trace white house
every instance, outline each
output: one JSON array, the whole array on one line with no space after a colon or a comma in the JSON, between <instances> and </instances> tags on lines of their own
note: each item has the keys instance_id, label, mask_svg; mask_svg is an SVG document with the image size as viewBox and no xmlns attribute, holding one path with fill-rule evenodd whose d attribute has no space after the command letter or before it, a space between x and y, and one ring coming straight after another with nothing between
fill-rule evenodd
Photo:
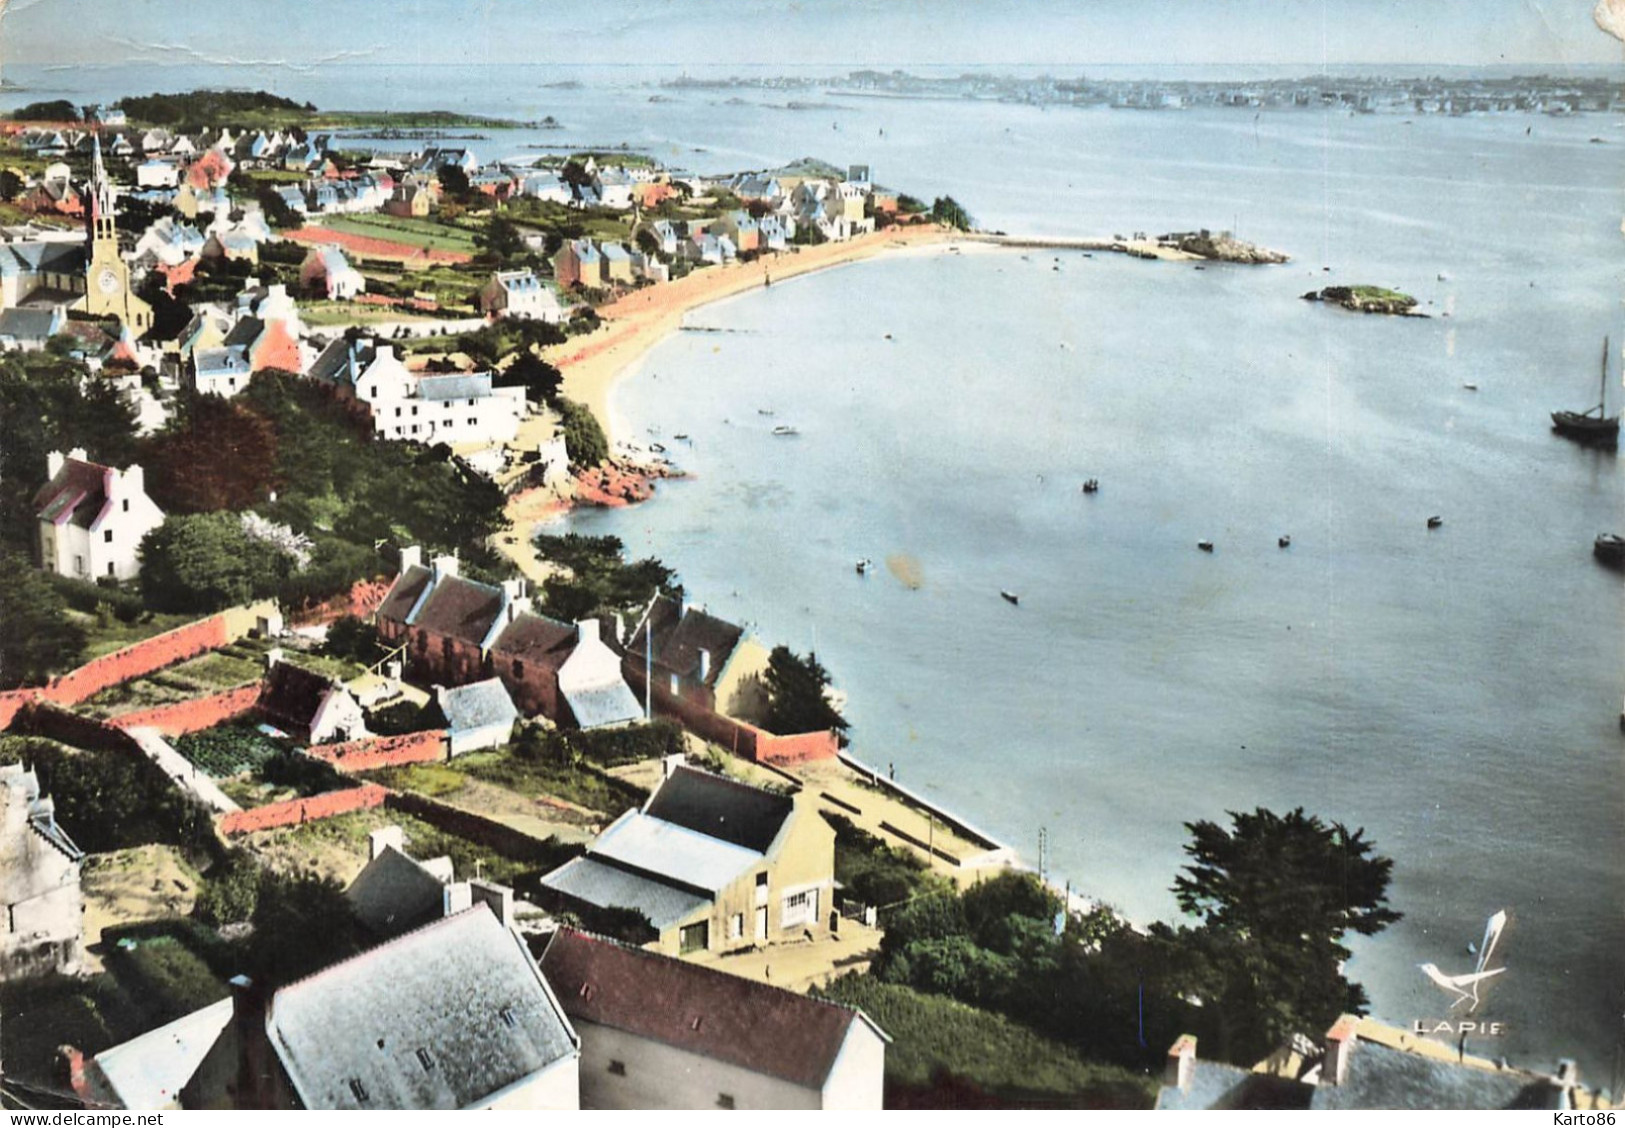
<instances>
[{"instance_id":1,"label":"white house","mask_svg":"<svg viewBox=\"0 0 1625 1128\"><path fill-rule=\"evenodd\" d=\"M5 910L5 928L0 933L0 981L34 975L76 971L81 954L83 931L83 900L80 881L83 853L55 822L53 801L43 796L36 775L19 764L0 766L0 873L0 904Z\"/></svg>"},{"instance_id":2,"label":"white house","mask_svg":"<svg viewBox=\"0 0 1625 1128\"><path fill-rule=\"evenodd\" d=\"M144 492L144 472L138 464L121 471L88 461L84 449L74 449L66 456L54 451L48 457L48 481L33 498L39 527L42 568L62 575L88 580L110 577L119 580L130 580L139 574L139 547L143 537L164 522L164 514Z\"/></svg>"},{"instance_id":3,"label":"white house","mask_svg":"<svg viewBox=\"0 0 1625 1128\"><path fill-rule=\"evenodd\" d=\"M311 249L300 267L300 282L305 289L318 292L330 300L345 300L366 290L366 278L351 266L337 245L323 245Z\"/></svg>"},{"instance_id":4,"label":"white house","mask_svg":"<svg viewBox=\"0 0 1625 1128\"><path fill-rule=\"evenodd\" d=\"M453 757L469 752L502 746L508 742L519 713L501 680L493 678L454 688L436 687L436 703L447 720L449 753Z\"/></svg>"},{"instance_id":5,"label":"white house","mask_svg":"<svg viewBox=\"0 0 1625 1128\"><path fill-rule=\"evenodd\" d=\"M581 1041L580 1094L583 1109L795 1110L812 1109L879 1111L882 1107L885 1048L890 1038L862 1011L563 928L550 940L540 963Z\"/></svg>"},{"instance_id":6,"label":"white house","mask_svg":"<svg viewBox=\"0 0 1625 1128\"><path fill-rule=\"evenodd\" d=\"M529 270L497 271L479 294L481 311L489 316L536 319L556 324L564 320L564 311L554 291L545 285Z\"/></svg>"},{"instance_id":7,"label":"white house","mask_svg":"<svg viewBox=\"0 0 1625 1128\"><path fill-rule=\"evenodd\" d=\"M623 678L620 657L600 638L600 621L589 619L577 623L577 643L558 671L558 687L578 726L584 730L632 723L642 718L643 708Z\"/></svg>"},{"instance_id":8,"label":"white house","mask_svg":"<svg viewBox=\"0 0 1625 1128\"><path fill-rule=\"evenodd\" d=\"M516 435L525 404L523 387L493 387L491 373L420 375L410 372L396 355L393 346L380 342L353 342L341 338L329 346L310 368L311 376L334 384L341 395L354 397L368 405L378 437L447 444L471 443L494 444L511 442Z\"/></svg>"}]
</instances>

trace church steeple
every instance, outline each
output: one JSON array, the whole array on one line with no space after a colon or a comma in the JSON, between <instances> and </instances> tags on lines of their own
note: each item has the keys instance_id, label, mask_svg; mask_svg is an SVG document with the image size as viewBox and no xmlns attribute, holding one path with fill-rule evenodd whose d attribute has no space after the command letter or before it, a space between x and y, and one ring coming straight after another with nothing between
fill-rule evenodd
<instances>
[{"instance_id":1,"label":"church steeple","mask_svg":"<svg viewBox=\"0 0 1625 1128\"><path fill-rule=\"evenodd\" d=\"M105 171L98 132L93 135L93 154L90 215L93 252L96 244L110 242L116 246L115 193Z\"/></svg>"}]
</instances>

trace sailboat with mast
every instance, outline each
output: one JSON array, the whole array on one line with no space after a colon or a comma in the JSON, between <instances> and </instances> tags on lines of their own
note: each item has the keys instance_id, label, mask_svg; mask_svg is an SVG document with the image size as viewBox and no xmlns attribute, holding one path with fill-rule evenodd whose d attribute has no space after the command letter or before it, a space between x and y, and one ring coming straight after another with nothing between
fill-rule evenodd
<instances>
[{"instance_id":1,"label":"sailboat with mast","mask_svg":"<svg viewBox=\"0 0 1625 1128\"><path fill-rule=\"evenodd\" d=\"M1617 413L1611 416L1606 414L1606 394L1610 348L1610 340L1605 337L1602 354L1598 405L1583 412L1559 411L1551 413L1554 431L1582 442L1610 445L1617 445L1621 417Z\"/></svg>"}]
</instances>

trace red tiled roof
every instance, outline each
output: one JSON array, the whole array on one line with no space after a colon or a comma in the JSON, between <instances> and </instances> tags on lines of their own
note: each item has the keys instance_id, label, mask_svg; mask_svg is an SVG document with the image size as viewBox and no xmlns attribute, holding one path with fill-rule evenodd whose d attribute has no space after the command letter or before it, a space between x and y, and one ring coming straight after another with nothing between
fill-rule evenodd
<instances>
[{"instance_id":1,"label":"red tiled roof","mask_svg":"<svg viewBox=\"0 0 1625 1128\"><path fill-rule=\"evenodd\" d=\"M105 502L104 483L108 468L91 462L68 458L56 475L35 494L34 501L35 512L40 519L57 522L67 507L72 506L72 522L82 527L89 527L101 510Z\"/></svg>"},{"instance_id":2,"label":"red tiled roof","mask_svg":"<svg viewBox=\"0 0 1625 1128\"><path fill-rule=\"evenodd\" d=\"M576 627L529 612L518 615L501 633L492 648L492 654L504 658L516 658L544 665L561 666L573 650L576 637Z\"/></svg>"},{"instance_id":3,"label":"red tiled roof","mask_svg":"<svg viewBox=\"0 0 1625 1128\"><path fill-rule=\"evenodd\" d=\"M570 1018L613 1028L807 1088L822 1089L853 1023L864 1019L853 1009L562 928L547 945L540 966Z\"/></svg>"}]
</instances>

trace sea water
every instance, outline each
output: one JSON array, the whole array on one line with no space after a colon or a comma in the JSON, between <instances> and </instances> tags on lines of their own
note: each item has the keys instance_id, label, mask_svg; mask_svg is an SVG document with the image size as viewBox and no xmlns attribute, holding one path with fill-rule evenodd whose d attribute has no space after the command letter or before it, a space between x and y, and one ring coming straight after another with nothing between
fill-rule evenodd
<instances>
[{"instance_id":1,"label":"sea water","mask_svg":"<svg viewBox=\"0 0 1625 1128\"><path fill-rule=\"evenodd\" d=\"M751 626L764 642L816 650L848 696L855 751L1035 857L1039 828L1048 830L1052 873L1144 920L1170 917L1187 822L1260 806L1305 810L1365 831L1395 865L1391 899L1406 919L1357 951L1348 969L1389 1022L1443 1016L1449 1002L1414 965L1466 971L1485 917L1504 907L1514 916L1487 1016L1509 1023L1508 1037L1468 1048L1538 1067L1572 1054L1595 1083L1615 1082L1625 971L1625 744L1617 726L1625 669L1620 578L1591 561L1594 534L1625 525L1618 459L1553 437L1546 413L1593 403L1602 335L1623 336L1625 135L1612 118L1358 116L1316 111L1131 112L763 91L660 89L621 69L343 66L222 73L212 68L7 69L29 88L0 95L0 105L59 95L85 101L227 81L342 108L440 108L562 122L562 130L499 132L469 143L483 159L626 141L675 166L711 172L812 157L870 165L878 182L925 198L952 193L988 228L1062 236L1220 227L1294 255L1281 267L1194 267L1049 251L943 254L881 259L783 283L689 316L695 327L655 348L613 397L629 438L661 442L692 475L638 509L579 515L575 529L613 533L676 566L692 598ZM1297 297L1337 282L1390 285L1418 296L1432 320L1362 317ZM914 589L883 566L859 578L858 558L905 561Z\"/></svg>"}]
</instances>

